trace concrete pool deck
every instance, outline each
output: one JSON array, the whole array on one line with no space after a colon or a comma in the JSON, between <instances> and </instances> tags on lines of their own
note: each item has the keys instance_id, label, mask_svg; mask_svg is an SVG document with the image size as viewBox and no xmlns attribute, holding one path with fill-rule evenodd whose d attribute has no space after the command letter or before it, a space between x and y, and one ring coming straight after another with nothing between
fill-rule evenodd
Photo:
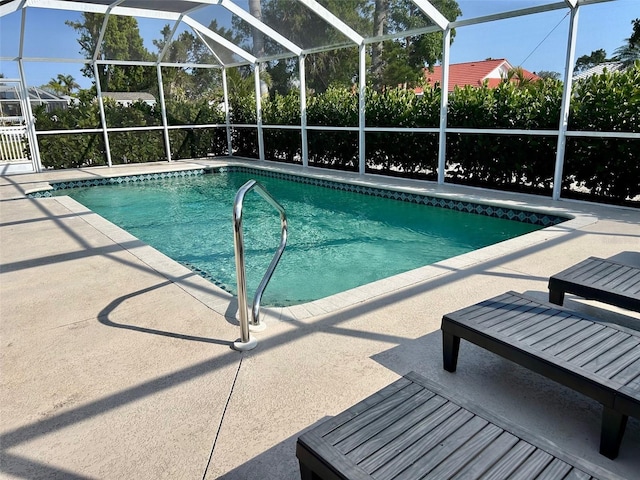
<instances>
[{"instance_id":1,"label":"concrete pool deck","mask_svg":"<svg viewBox=\"0 0 640 480\"><path fill-rule=\"evenodd\" d=\"M640 419L630 419L618 459L612 461L599 454L600 404L467 343L462 343L457 374L443 371L440 329L441 315L512 289L546 299L547 277L591 255L633 259L640 250L640 210L458 187L375 177L376 183L437 195L571 213L575 220L314 303L265 312L266 330L254 334L258 348L241 354L230 347L239 336L235 300L206 281L66 197L30 199L24 193L43 188L49 182L102 176L129 175L224 164L224 159L60 171L0 177L0 338L2 345L0 372L0 478L114 478L295 479L299 477L294 441L302 431L343 410L412 370L551 440L564 449L632 480L640 470ZM628 325L640 319L640 315L568 296L567 306ZM369 182L371 177L321 171L322 177ZM244 164L272 168L269 162L239 161ZM298 167L277 165L279 169L301 172Z\"/></svg>"}]
</instances>

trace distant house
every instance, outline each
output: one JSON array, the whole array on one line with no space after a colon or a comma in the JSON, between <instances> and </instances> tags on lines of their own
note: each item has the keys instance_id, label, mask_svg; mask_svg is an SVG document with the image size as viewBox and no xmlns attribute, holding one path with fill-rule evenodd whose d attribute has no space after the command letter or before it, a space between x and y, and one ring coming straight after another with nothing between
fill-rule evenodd
<instances>
[{"instance_id":1,"label":"distant house","mask_svg":"<svg viewBox=\"0 0 640 480\"><path fill-rule=\"evenodd\" d=\"M24 115L20 101L21 95L17 86L9 85L0 85L0 117L3 121L13 123L19 123L23 121ZM27 87L30 104L33 109L37 106L44 105L47 112L52 112L57 109L65 109L69 104L68 98L58 96L37 87Z\"/></svg>"},{"instance_id":2,"label":"distant house","mask_svg":"<svg viewBox=\"0 0 640 480\"><path fill-rule=\"evenodd\" d=\"M580 79L588 78L594 75L598 75L603 74L605 70L611 73L616 72L624 71L625 69L623 62L605 62L578 73L573 76L573 81L582 80Z\"/></svg>"},{"instance_id":3,"label":"distant house","mask_svg":"<svg viewBox=\"0 0 640 480\"><path fill-rule=\"evenodd\" d=\"M489 60L450 64L449 71L448 91L453 91L456 86L460 87L469 86L481 87L486 82L489 88L496 88L514 67L505 59L489 59ZM435 66L432 73L427 69L424 70L425 81L433 88L442 82L442 66ZM524 78L533 81L541 80L541 78L535 74L523 69Z\"/></svg>"},{"instance_id":4,"label":"distant house","mask_svg":"<svg viewBox=\"0 0 640 480\"><path fill-rule=\"evenodd\" d=\"M155 97L151 94L146 92L102 92L102 97L114 100L116 104L124 106L129 106L136 102L140 101L146 103L151 106L156 106L156 101Z\"/></svg>"}]
</instances>

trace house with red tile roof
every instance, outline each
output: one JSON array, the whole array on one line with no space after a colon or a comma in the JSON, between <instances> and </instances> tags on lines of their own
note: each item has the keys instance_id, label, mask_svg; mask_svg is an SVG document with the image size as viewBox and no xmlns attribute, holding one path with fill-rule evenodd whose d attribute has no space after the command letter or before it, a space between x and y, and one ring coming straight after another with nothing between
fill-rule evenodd
<instances>
[{"instance_id":1,"label":"house with red tile roof","mask_svg":"<svg viewBox=\"0 0 640 480\"><path fill-rule=\"evenodd\" d=\"M505 59L487 59L489 60L469 62L454 64L450 64L449 71L448 91L453 91L455 86L462 87L469 85L471 86L480 87L486 82L489 88L496 88L514 67ZM433 87L442 82L442 66L435 66L432 73L427 69L424 70L425 79L427 84ZM533 81L541 80L541 78L535 74L523 69L522 72L525 79ZM516 78L511 81L517 81Z\"/></svg>"}]
</instances>

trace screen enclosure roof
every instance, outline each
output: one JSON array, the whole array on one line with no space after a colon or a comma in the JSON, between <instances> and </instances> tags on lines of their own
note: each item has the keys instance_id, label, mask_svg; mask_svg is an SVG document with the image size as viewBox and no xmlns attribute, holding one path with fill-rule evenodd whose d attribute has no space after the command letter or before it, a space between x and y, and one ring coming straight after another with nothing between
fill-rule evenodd
<instances>
[{"instance_id":1,"label":"screen enclosure roof","mask_svg":"<svg viewBox=\"0 0 640 480\"><path fill-rule=\"evenodd\" d=\"M482 9L472 8L473 15L465 16L465 6L473 4L473 0L457 0L463 15L449 19L427 0L390 1L387 16L392 19L402 10L411 12L411 21L399 27L397 22L390 21L384 34L373 35L372 22L362 18L374 18L375 0L361 2L361 11L348 10L346 2L323 0L288 0L288 16L273 10L274 1L266 0L40 0L0 0L0 22L5 23L10 20L20 24L20 40L18 51L2 52L2 59L40 60L47 58L57 61L83 61L73 49L64 55L47 55L45 46L29 46L30 25L29 18L31 10L46 9L54 19L53 12L98 13L107 15L107 21L114 15L135 17L140 22L155 22L158 33L165 25L170 28L167 46L183 31L190 31L211 53L211 66L227 67L300 56L317 52L364 45L377 42L499 20L613 0L523 0L516 2L482 2ZM188 59L165 58L168 48L163 48L154 62L188 64ZM94 52L94 60L100 58L100 52ZM284 19L295 15L295 22ZM260 45L253 45L257 38L261 38ZM232 30L245 35L231 35ZM137 57L129 61L141 61Z\"/></svg>"}]
</instances>

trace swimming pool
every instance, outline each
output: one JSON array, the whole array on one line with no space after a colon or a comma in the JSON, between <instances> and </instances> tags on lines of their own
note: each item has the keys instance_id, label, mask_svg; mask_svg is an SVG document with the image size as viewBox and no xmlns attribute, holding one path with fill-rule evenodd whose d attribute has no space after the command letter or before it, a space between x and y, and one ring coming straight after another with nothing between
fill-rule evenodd
<instances>
[{"instance_id":1,"label":"swimming pool","mask_svg":"<svg viewBox=\"0 0 640 480\"><path fill-rule=\"evenodd\" d=\"M249 179L257 179L286 209L289 220L289 244L263 298L263 305L278 306L304 303L426 265L558 223L564 218L380 189L238 167L217 169L211 174L133 179L106 179L56 185L55 195L68 195L165 254L207 278L225 290L236 293L231 212L235 192ZM279 242L280 227L278 214L256 194L246 196L243 221L247 267L247 288L251 297Z\"/></svg>"}]
</instances>

